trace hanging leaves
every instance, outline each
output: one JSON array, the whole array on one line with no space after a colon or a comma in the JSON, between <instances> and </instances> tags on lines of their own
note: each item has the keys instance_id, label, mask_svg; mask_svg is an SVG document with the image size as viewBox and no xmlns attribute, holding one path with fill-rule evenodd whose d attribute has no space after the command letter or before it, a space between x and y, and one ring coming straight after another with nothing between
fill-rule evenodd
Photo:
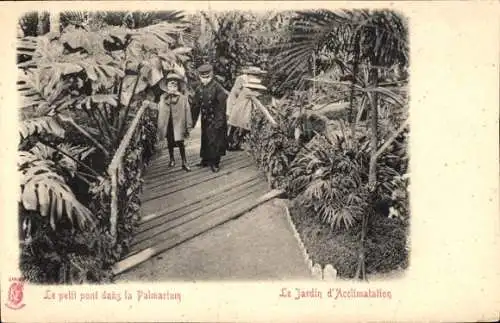
<instances>
[{"instance_id":1,"label":"hanging leaves","mask_svg":"<svg viewBox=\"0 0 500 323\"><path fill-rule=\"evenodd\" d=\"M65 216L71 224L77 224L79 228L87 228L95 225L95 221L91 212L77 200L70 188L65 182L64 178L58 174L53 169L54 165L52 161L40 159L35 155L29 152L19 151L18 168L20 177L21 191L19 201L27 211L38 211L42 217L49 217L49 222L52 229L56 230L57 223Z\"/></svg>"},{"instance_id":2,"label":"hanging leaves","mask_svg":"<svg viewBox=\"0 0 500 323\"><path fill-rule=\"evenodd\" d=\"M42 134L45 133L51 134L61 138L63 138L65 134L64 130L54 118L50 117L40 117L38 118L23 120L19 128L21 139L25 139L29 136Z\"/></svg>"},{"instance_id":3,"label":"hanging leaves","mask_svg":"<svg viewBox=\"0 0 500 323\"><path fill-rule=\"evenodd\" d=\"M95 94L86 98L83 102L84 103L90 102L100 104L100 103L104 103L109 105L115 107L118 105L118 98L116 94Z\"/></svg>"}]
</instances>

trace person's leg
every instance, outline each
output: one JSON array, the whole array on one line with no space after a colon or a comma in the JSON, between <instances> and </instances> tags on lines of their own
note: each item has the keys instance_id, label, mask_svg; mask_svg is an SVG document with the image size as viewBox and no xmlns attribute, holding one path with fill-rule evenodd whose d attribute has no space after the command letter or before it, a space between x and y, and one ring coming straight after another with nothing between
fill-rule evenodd
<instances>
[{"instance_id":1,"label":"person's leg","mask_svg":"<svg viewBox=\"0 0 500 323\"><path fill-rule=\"evenodd\" d=\"M214 172L218 172L220 169L220 156L213 158L210 160L211 170Z\"/></svg>"},{"instance_id":2,"label":"person's leg","mask_svg":"<svg viewBox=\"0 0 500 323\"><path fill-rule=\"evenodd\" d=\"M202 158L200 162L197 164L196 165L196 166L201 167L208 167L210 165L210 161L208 159Z\"/></svg>"},{"instance_id":3,"label":"person's leg","mask_svg":"<svg viewBox=\"0 0 500 323\"><path fill-rule=\"evenodd\" d=\"M244 130L245 129L239 128L236 134L234 135L235 139L235 142L233 148L235 150L241 150L241 144L243 136L242 134Z\"/></svg>"},{"instance_id":4,"label":"person's leg","mask_svg":"<svg viewBox=\"0 0 500 323\"><path fill-rule=\"evenodd\" d=\"M169 167L171 167L175 166L174 151L175 143L173 130L172 117L172 116L170 111L170 116L167 127L166 138L167 139L169 156L170 158Z\"/></svg>"},{"instance_id":5,"label":"person's leg","mask_svg":"<svg viewBox=\"0 0 500 323\"><path fill-rule=\"evenodd\" d=\"M227 137L227 149L229 150L233 150L235 142L235 133L237 129L237 128L233 126L229 126L230 129L229 130Z\"/></svg>"},{"instance_id":6,"label":"person's leg","mask_svg":"<svg viewBox=\"0 0 500 323\"><path fill-rule=\"evenodd\" d=\"M171 167L175 166L174 149L174 143L172 142L168 142L168 149L170 161L169 163L169 167Z\"/></svg>"},{"instance_id":7,"label":"person's leg","mask_svg":"<svg viewBox=\"0 0 500 323\"><path fill-rule=\"evenodd\" d=\"M188 172L190 171L190 169L187 164L187 162L185 150L185 146L183 141L178 141L177 144L179 148L180 153L182 162L182 169L183 169Z\"/></svg>"},{"instance_id":8,"label":"person's leg","mask_svg":"<svg viewBox=\"0 0 500 323\"><path fill-rule=\"evenodd\" d=\"M245 141L246 137L249 133L250 131L246 129L241 128L238 140L238 145L237 149L240 150L242 150L241 146Z\"/></svg>"},{"instance_id":9,"label":"person's leg","mask_svg":"<svg viewBox=\"0 0 500 323\"><path fill-rule=\"evenodd\" d=\"M205 150L207 149L208 143L208 139L206 133L205 134L202 127L201 140L200 155L201 159L200 162L195 166L201 167L205 167L209 166L208 160L202 156L206 155L205 154Z\"/></svg>"}]
</instances>

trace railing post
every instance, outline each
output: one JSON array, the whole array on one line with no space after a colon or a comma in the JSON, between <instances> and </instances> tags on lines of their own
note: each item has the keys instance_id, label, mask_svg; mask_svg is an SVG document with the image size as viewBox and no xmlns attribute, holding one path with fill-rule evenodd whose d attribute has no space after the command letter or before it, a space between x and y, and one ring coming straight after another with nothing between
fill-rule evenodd
<instances>
[{"instance_id":1,"label":"railing post","mask_svg":"<svg viewBox=\"0 0 500 323\"><path fill-rule=\"evenodd\" d=\"M110 220L110 233L113 239L113 244L116 244L117 236L117 231L118 209L118 198L119 200L118 191L118 181L119 167L112 170L110 175L111 177L111 197Z\"/></svg>"},{"instance_id":2,"label":"railing post","mask_svg":"<svg viewBox=\"0 0 500 323\"><path fill-rule=\"evenodd\" d=\"M143 117L145 112L149 108L148 104L143 104L137 113L129 127L113 157L108 168L108 174L110 177L111 185L110 200L110 210L109 227L110 233L113 239L113 243L116 244L117 240L117 231L119 212L119 178L123 167L122 162L127 149Z\"/></svg>"}]
</instances>

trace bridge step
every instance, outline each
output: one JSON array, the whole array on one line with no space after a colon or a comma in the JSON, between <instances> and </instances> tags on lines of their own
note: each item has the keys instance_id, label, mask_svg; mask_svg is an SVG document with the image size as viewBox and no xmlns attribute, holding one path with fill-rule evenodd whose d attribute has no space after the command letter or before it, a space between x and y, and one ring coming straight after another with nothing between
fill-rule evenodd
<instances>
[{"instance_id":1,"label":"bridge step","mask_svg":"<svg viewBox=\"0 0 500 323\"><path fill-rule=\"evenodd\" d=\"M198 212L202 214L198 218L192 219L183 224L179 224L147 240L148 244L138 244L129 255L112 267L113 274L116 275L128 270L160 253L172 248L179 244L195 237L215 227L240 216L261 204L271 199L281 195L283 191L274 190L266 194L262 195L262 187L259 185L255 185L251 193L242 198L235 200L221 208L216 209L207 213Z\"/></svg>"}]
</instances>

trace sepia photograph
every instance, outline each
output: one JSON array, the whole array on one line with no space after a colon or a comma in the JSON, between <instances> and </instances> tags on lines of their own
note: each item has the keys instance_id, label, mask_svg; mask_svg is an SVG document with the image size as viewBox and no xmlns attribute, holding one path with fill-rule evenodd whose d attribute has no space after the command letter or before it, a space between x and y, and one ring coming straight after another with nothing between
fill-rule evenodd
<instances>
[{"instance_id":1,"label":"sepia photograph","mask_svg":"<svg viewBox=\"0 0 500 323\"><path fill-rule=\"evenodd\" d=\"M1 264L0 275L0 322L332 322L498 321L500 307L498 249L500 245L499 188L499 143L500 26L498 1L446 1L20 1L1 1L0 120L3 141L0 147Z\"/></svg>"},{"instance_id":2,"label":"sepia photograph","mask_svg":"<svg viewBox=\"0 0 500 323\"><path fill-rule=\"evenodd\" d=\"M20 267L23 279L31 284L95 284L133 282L198 281L335 280L384 280L402 277L409 266L410 251L409 164L409 35L407 18L398 12L385 9L326 10L315 9L299 11L274 10L260 11L101 11L25 12L18 20L17 46L19 133L17 168L20 184L18 204Z\"/></svg>"}]
</instances>

